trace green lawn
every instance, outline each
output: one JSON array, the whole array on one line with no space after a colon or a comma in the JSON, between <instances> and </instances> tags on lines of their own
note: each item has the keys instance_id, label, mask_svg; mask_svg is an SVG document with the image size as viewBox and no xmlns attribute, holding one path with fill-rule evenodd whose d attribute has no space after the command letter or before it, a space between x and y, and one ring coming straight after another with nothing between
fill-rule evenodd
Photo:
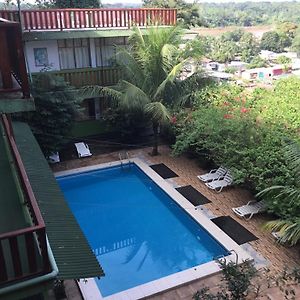
<instances>
[{"instance_id":1,"label":"green lawn","mask_svg":"<svg viewBox=\"0 0 300 300\"><path fill-rule=\"evenodd\" d=\"M75 122L73 127L71 131L71 136L75 138L95 135L99 135L107 132L108 128L105 124L103 120L87 120L89 121L85 121Z\"/></svg>"}]
</instances>

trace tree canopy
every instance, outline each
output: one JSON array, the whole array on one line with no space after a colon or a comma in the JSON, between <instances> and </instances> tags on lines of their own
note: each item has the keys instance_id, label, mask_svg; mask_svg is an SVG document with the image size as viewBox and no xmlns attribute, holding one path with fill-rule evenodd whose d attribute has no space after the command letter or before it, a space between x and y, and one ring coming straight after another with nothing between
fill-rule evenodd
<instances>
[{"instance_id":1,"label":"tree canopy","mask_svg":"<svg viewBox=\"0 0 300 300\"><path fill-rule=\"evenodd\" d=\"M45 156L49 156L52 152L59 151L66 141L72 127L75 116L79 108L79 99L74 89L67 84L61 77L51 75L46 72L40 74L33 80L32 93L34 98L36 110L23 116L30 126Z\"/></svg>"},{"instance_id":2,"label":"tree canopy","mask_svg":"<svg viewBox=\"0 0 300 300\"><path fill-rule=\"evenodd\" d=\"M144 36L138 28L134 28L132 34L129 39L129 48L122 48L117 51L117 60L123 71L123 76L116 86L108 88L96 87L84 88L84 95L95 95L100 94L108 96L117 102L118 106L128 111L132 111L145 116L145 120L149 120L152 124L154 136L153 155L158 155L158 135L160 126L167 122L170 117L168 107L178 105L187 100L193 90L188 84L193 82L193 76L186 78L181 78L181 74L187 58L186 52L179 47L181 43L181 30L177 27L163 28L156 26L147 30L149 31Z\"/></svg>"}]
</instances>

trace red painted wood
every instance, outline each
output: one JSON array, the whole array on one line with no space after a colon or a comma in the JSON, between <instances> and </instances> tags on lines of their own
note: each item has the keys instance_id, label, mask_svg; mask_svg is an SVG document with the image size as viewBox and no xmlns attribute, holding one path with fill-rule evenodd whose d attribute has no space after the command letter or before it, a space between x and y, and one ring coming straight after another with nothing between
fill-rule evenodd
<instances>
[{"instance_id":1,"label":"red painted wood","mask_svg":"<svg viewBox=\"0 0 300 300\"><path fill-rule=\"evenodd\" d=\"M72 19L74 19L74 28L80 28L111 27L129 27L133 24L140 26L144 26L150 21L152 24L158 21L162 25L176 25L176 9L152 8L130 9L122 8L124 9L55 9L33 10L23 10L24 30L28 31L42 29L55 29L60 30L73 28ZM18 15L16 11L0 10L0 17L11 19L17 21Z\"/></svg>"}]
</instances>

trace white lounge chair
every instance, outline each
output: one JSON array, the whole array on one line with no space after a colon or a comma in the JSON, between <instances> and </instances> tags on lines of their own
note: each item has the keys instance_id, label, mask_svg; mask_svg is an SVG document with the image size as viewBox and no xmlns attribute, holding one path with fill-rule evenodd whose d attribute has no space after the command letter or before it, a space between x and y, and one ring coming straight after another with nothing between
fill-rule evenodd
<instances>
[{"instance_id":1,"label":"white lounge chair","mask_svg":"<svg viewBox=\"0 0 300 300\"><path fill-rule=\"evenodd\" d=\"M198 175L197 178L202 181L204 182L208 182L213 180L220 179L220 178L225 176L225 175L228 171L227 169L222 166L221 165L218 169L214 169L212 170L208 173L202 175Z\"/></svg>"},{"instance_id":2,"label":"white lounge chair","mask_svg":"<svg viewBox=\"0 0 300 300\"><path fill-rule=\"evenodd\" d=\"M221 192L224 187L230 186L233 182L233 178L230 173L229 171L228 171L223 179L220 179L214 180L210 182L205 183L207 187L214 190L219 193L220 192Z\"/></svg>"},{"instance_id":3,"label":"white lounge chair","mask_svg":"<svg viewBox=\"0 0 300 300\"><path fill-rule=\"evenodd\" d=\"M233 212L238 215L238 216L246 219L247 220L251 219L254 214L260 213L266 211L266 206L264 201L263 200L258 202L256 201L250 201L245 205L236 208L232 208Z\"/></svg>"},{"instance_id":4,"label":"white lounge chair","mask_svg":"<svg viewBox=\"0 0 300 300\"><path fill-rule=\"evenodd\" d=\"M48 158L48 162L52 164L57 163L61 162L60 161L60 157L58 152L53 152Z\"/></svg>"},{"instance_id":5,"label":"white lounge chair","mask_svg":"<svg viewBox=\"0 0 300 300\"><path fill-rule=\"evenodd\" d=\"M75 143L75 145L78 155L79 158L86 157L88 157L92 155L92 153L90 151L89 147L86 143L80 142L79 143Z\"/></svg>"}]
</instances>

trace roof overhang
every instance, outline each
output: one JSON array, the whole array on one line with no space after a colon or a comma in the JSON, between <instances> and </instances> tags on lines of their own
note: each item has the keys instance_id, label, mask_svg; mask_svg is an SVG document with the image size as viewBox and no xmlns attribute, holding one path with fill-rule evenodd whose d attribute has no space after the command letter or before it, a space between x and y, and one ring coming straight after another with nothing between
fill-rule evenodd
<instances>
[{"instance_id":1,"label":"roof overhang","mask_svg":"<svg viewBox=\"0 0 300 300\"><path fill-rule=\"evenodd\" d=\"M97 30L79 30L57 31L45 31L23 32L23 41L30 41L51 40L63 39L84 38L97 38L120 37L126 37L131 36L132 30L128 29L101 29ZM141 29L142 34L146 33L146 29Z\"/></svg>"},{"instance_id":2,"label":"roof overhang","mask_svg":"<svg viewBox=\"0 0 300 300\"><path fill-rule=\"evenodd\" d=\"M46 231L51 248L59 271L58 276L59 279L73 279L97 277L104 276L104 273L89 245L76 220L64 199L63 195L49 166L38 144L29 127L26 123L14 122L13 125L15 140L22 160L30 183L46 226Z\"/></svg>"}]
</instances>

